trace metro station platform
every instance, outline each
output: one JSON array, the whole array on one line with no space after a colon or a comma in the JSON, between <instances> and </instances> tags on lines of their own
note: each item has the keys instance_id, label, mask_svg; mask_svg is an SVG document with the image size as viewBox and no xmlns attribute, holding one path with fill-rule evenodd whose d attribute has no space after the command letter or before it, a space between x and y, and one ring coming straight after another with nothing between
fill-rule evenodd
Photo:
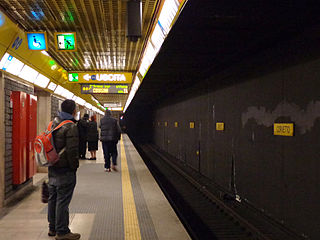
<instances>
[{"instance_id":1,"label":"metro station platform","mask_svg":"<svg viewBox=\"0 0 320 240\"><path fill-rule=\"evenodd\" d=\"M70 230L81 234L81 239L102 240L136 240L140 239L151 240L161 239L172 240L184 240L191 239L150 173L127 135L122 135L122 139L118 145L118 172L104 172L102 147L100 143L96 161L86 160L80 160L80 166L77 173L77 183L70 207ZM6 214L0 218L0 240L21 239L25 240L54 239L48 236L47 204L41 203L40 187L16 205L8 209Z\"/></svg>"}]
</instances>

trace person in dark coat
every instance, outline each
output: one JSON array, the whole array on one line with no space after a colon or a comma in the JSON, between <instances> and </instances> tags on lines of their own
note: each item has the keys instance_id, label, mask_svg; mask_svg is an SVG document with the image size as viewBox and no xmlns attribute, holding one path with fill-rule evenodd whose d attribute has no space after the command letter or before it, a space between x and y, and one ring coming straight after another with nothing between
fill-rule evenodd
<instances>
[{"instance_id":1,"label":"person in dark coat","mask_svg":"<svg viewBox=\"0 0 320 240\"><path fill-rule=\"evenodd\" d=\"M53 121L53 129L64 120L70 120L74 123L67 123L53 133L53 138L56 150L60 156L59 161L52 166L48 166L48 175L49 179L48 186L49 195L48 202L48 213L49 229L48 236L56 236L55 240L75 240L81 238L80 234L71 232L69 228L69 207L76 184L76 173L79 166L78 152L79 146L78 129L74 118L76 111L76 103L72 100L68 99L61 103L61 111L58 116Z\"/></svg>"},{"instance_id":2,"label":"person in dark coat","mask_svg":"<svg viewBox=\"0 0 320 240\"><path fill-rule=\"evenodd\" d=\"M99 139L97 127L96 117L94 114L90 119L91 121L89 122L87 139L88 141L88 151L90 151L91 155L90 161L91 160L96 160L96 152L98 149L98 137Z\"/></svg>"},{"instance_id":3,"label":"person in dark coat","mask_svg":"<svg viewBox=\"0 0 320 240\"><path fill-rule=\"evenodd\" d=\"M88 114L84 114L83 118L79 120L78 124L79 134L79 155L80 159L86 159L86 155L87 141L87 137L89 122L89 116Z\"/></svg>"},{"instance_id":4,"label":"person in dark coat","mask_svg":"<svg viewBox=\"0 0 320 240\"><path fill-rule=\"evenodd\" d=\"M112 169L117 172L116 164L117 166L117 154L118 156L117 148L117 144L120 139L121 135L121 130L118 122L116 118L111 117L111 113L110 110L106 110L105 115L105 116L101 119L99 127L101 128L101 134L100 139L102 142L103 149L105 162L105 169L106 173L111 171L110 166L110 157L112 157Z\"/></svg>"}]
</instances>

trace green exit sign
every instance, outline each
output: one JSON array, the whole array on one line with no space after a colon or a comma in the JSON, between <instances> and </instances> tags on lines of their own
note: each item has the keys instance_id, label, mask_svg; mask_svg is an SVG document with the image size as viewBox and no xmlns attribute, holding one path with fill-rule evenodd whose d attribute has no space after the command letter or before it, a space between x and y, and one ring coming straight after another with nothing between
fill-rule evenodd
<instances>
[{"instance_id":1,"label":"green exit sign","mask_svg":"<svg viewBox=\"0 0 320 240\"><path fill-rule=\"evenodd\" d=\"M60 51L75 51L77 50L76 43L76 34L75 32L67 33L57 32L59 33L55 33L56 49Z\"/></svg>"}]
</instances>

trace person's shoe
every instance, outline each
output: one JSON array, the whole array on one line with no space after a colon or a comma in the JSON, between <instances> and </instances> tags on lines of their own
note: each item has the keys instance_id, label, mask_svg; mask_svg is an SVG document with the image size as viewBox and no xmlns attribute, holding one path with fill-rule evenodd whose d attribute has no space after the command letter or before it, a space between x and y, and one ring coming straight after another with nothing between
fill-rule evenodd
<instances>
[{"instance_id":1,"label":"person's shoe","mask_svg":"<svg viewBox=\"0 0 320 240\"><path fill-rule=\"evenodd\" d=\"M56 232L51 230L49 230L48 235L49 236L56 236Z\"/></svg>"},{"instance_id":2,"label":"person's shoe","mask_svg":"<svg viewBox=\"0 0 320 240\"><path fill-rule=\"evenodd\" d=\"M96 157L94 157L93 160L96 160Z\"/></svg>"},{"instance_id":3,"label":"person's shoe","mask_svg":"<svg viewBox=\"0 0 320 240\"><path fill-rule=\"evenodd\" d=\"M111 169L109 168L107 168L103 171L107 172L111 172Z\"/></svg>"},{"instance_id":4,"label":"person's shoe","mask_svg":"<svg viewBox=\"0 0 320 240\"><path fill-rule=\"evenodd\" d=\"M78 233L74 233L70 232L67 234L62 235L58 235L54 238L57 240L75 240L80 239L81 235Z\"/></svg>"},{"instance_id":5,"label":"person's shoe","mask_svg":"<svg viewBox=\"0 0 320 240\"><path fill-rule=\"evenodd\" d=\"M115 165L113 165L112 168L113 171L118 171Z\"/></svg>"}]
</instances>

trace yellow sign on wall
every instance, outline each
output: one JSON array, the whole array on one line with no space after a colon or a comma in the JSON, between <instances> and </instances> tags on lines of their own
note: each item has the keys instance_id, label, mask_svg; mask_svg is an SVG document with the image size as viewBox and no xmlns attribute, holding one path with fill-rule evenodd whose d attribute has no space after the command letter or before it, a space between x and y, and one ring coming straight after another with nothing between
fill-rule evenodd
<instances>
[{"instance_id":1,"label":"yellow sign on wall","mask_svg":"<svg viewBox=\"0 0 320 240\"><path fill-rule=\"evenodd\" d=\"M166 121L165 123L165 127L167 127L168 126L168 122Z\"/></svg>"},{"instance_id":2,"label":"yellow sign on wall","mask_svg":"<svg viewBox=\"0 0 320 240\"><path fill-rule=\"evenodd\" d=\"M194 122L190 122L190 127L192 130L195 126L195 123Z\"/></svg>"},{"instance_id":3,"label":"yellow sign on wall","mask_svg":"<svg viewBox=\"0 0 320 240\"><path fill-rule=\"evenodd\" d=\"M292 123L274 123L274 135L285 136L293 136L294 134L294 124Z\"/></svg>"},{"instance_id":4,"label":"yellow sign on wall","mask_svg":"<svg viewBox=\"0 0 320 240\"><path fill-rule=\"evenodd\" d=\"M175 127L178 127L178 122L176 122L174 123Z\"/></svg>"},{"instance_id":5,"label":"yellow sign on wall","mask_svg":"<svg viewBox=\"0 0 320 240\"><path fill-rule=\"evenodd\" d=\"M217 122L216 125L216 130L219 131L224 131L224 123L222 122Z\"/></svg>"},{"instance_id":6,"label":"yellow sign on wall","mask_svg":"<svg viewBox=\"0 0 320 240\"><path fill-rule=\"evenodd\" d=\"M103 83L113 83L117 84L122 83L131 83L132 81L132 73L130 72L84 72L78 73L69 73L68 75L68 79L70 83L96 83L94 84Z\"/></svg>"}]
</instances>

